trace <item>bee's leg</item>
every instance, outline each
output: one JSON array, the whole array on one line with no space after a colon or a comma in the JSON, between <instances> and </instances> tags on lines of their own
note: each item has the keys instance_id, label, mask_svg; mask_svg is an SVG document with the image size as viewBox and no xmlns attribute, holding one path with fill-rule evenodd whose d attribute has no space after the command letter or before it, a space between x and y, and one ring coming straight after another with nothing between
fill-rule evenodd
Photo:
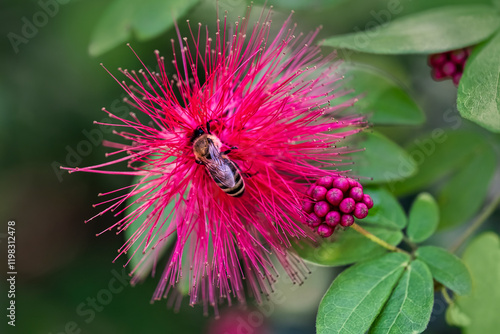
<instances>
[{"instance_id":1,"label":"bee's leg","mask_svg":"<svg viewBox=\"0 0 500 334\"><path fill-rule=\"evenodd\" d=\"M229 147L231 148L225 151L224 151L220 153L226 155L228 154L233 150L238 149L238 147L234 146L233 147Z\"/></svg>"},{"instance_id":2,"label":"bee's leg","mask_svg":"<svg viewBox=\"0 0 500 334\"><path fill-rule=\"evenodd\" d=\"M242 176L247 177L245 178L249 178L257 174L259 174L259 171L258 171L254 173L243 172L239 167L238 165L238 169L240 170ZM247 171L251 169L253 166L253 161L251 165L247 170Z\"/></svg>"},{"instance_id":3,"label":"bee's leg","mask_svg":"<svg viewBox=\"0 0 500 334\"><path fill-rule=\"evenodd\" d=\"M242 175L243 176L247 178L249 178L257 174L259 174L258 170L257 172L253 173L241 173Z\"/></svg>"},{"instance_id":4,"label":"bee's leg","mask_svg":"<svg viewBox=\"0 0 500 334\"><path fill-rule=\"evenodd\" d=\"M203 165L203 162L199 160L195 159L195 162L200 165Z\"/></svg>"},{"instance_id":5,"label":"bee's leg","mask_svg":"<svg viewBox=\"0 0 500 334\"><path fill-rule=\"evenodd\" d=\"M214 119L209 119L211 120L207 121L206 126L208 135L209 134L211 134L210 125L211 122L218 122L218 120Z\"/></svg>"}]
</instances>

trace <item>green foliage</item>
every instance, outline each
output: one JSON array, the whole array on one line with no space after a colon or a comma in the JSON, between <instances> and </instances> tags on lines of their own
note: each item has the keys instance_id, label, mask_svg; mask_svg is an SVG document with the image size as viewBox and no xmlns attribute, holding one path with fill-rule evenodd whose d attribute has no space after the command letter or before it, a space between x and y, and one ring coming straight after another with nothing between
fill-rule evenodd
<instances>
[{"instance_id":1,"label":"green foliage","mask_svg":"<svg viewBox=\"0 0 500 334\"><path fill-rule=\"evenodd\" d=\"M89 53L93 56L97 56L102 54L121 44L126 43L131 35L131 27L134 13L137 5L135 2L126 0L114 0L109 6L102 15L92 33L91 40L89 46Z\"/></svg>"},{"instance_id":2,"label":"green foliage","mask_svg":"<svg viewBox=\"0 0 500 334\"><path fill-rule=\"evenodd\" d=\"M470 57L467 61L463 76L459 83L457 102L457 106L462 116L494 132L500 132L500 97L499 93L500 81L500 42L500 33L497 33L490 41L486 42L481 45L474 48Z\"/></svg>"},{"instance_id":3,"label":"green foliage","mask_svg":"<svg viewBox=\"0 0 500 334\"><path fill-rule=\"evenodd\" d=\"M472 284L469 271L463 262L456 256L441 248L433 246L425 246L419 248L416 253L417 258L423 261L428 265L435 280L441 283L448 288L460 295L464 295L470 293Z\"/></svg>"},{"instance_id":4,"label":"green foliage","mask_svg":"<svg viewBox=\"0 0 500 334\"><path fill-rule=\"evenodd\" d=\"M402 182L395 182L389 185L399 195L405 195L430 186L439 181L446 180L437 192L437 198L440 211L440 228L447 228L459 225L473 217L483 203L497 164L495 152L488 141L479 133L464 131L444 131L436 128L433 133L414 140L407 150L414 160L403 160L404 166L410 166L418 165L418 173Z\"/></svg>"},{"instance_id":5,"label":"green foliage","mask_svg":"<svg viewBox=\"0 0 500 334\"><path fill-rule=\"evenodd\" d=\"M142 0L133 18L132 24L137 37L142 40L146 40L157 36L173 26L176 20L187 13L189 9L199 2L199 0Z\"/></svg>"},{"instance_id":6,"label":"green foliage","mask_svg":"<svg viewBox=\"0 0 500 334\"><path fill-rule=\"evenodd\" d=\"M347 333L363 333L367 331L380 312L391 295L392 291L398 282L410 260L409 256L399 253L390 253L376 259L356 264L343 272L336 278L321 301L318 312L316 325L318 334Z\"/></svg>"},{"instance_id":7,"label":"green foliage","mask_svg":"<svg viewBox=\"0 0 500 334\"><path fill-rule=\"evenodd\" d=\"M369 194L373 200L374 206L369 212L368 216L363 219L363 222L367 223L371 223L388 228L397 229L402 229L406 226L407 218L402 207L396 198L388 191L384 188L378 188L368 187L364 189L364 193Z\"/></svg>"},{"instance_id":8,"label":"green foliage","mask_svg":"<svg viewBox=\"0 0 500 334\"><path fill-rule=\"evenodd\" d=\"M247 1L248 4L252 2L256 4L267 5L282 9L285 8L294 10L303 9L308 9L312 7L317 7L334 6L338 5L338 4L349 0L257 0L253 1Z\"/></svg>"},{"instance_id":9,"label":"green foliage","mask_svg":"<svg viewBox=\"0 0 500 334\"><path fill-rule=\"evenodd\" d=\"M361 96L355 105L356 111L367 115L370 122L380 125L417 125L422 124L425 120L425 116L408 92L402 88L401 84L381 71L359 65L346 65L346 81L345 88L351 88L355 91L347 96Z\"/></svg>"},{"instance_id":10,"label":"green foliage","mask_svg":"<svg viewBox=\"0 0 500 334\"><path fill-rule=\"evenodd\" d=\"M427 11L406 16L374 28L371 30L332 37L326 40L324 45L370 53L391 54L436 53L460 48L479 43L493 34L500 25L500 17L493 7L484 5L459 5L432 9Z\"/></svg>"},{"instance_id":11,"label":"green foliage","mask_svg":"<svg viewBox=\"0 0 500 334\"><path fill-rule=\"evenodd\" d=\"M412 333L420 333L424 331L430 319L434 300L434 290L432 276L429 269L426 264L419 260L415 260L410 263L403 274L382 311L370 329L369 333L377 334L388 333L401 333L402 328L405 332Z\"/></svg>"},{"instance_id":12,"label":"green foliage","mask_svg":"<svg viewBox=\"0 0 500 334\"><path fill-rule=\"evenodd\" d=\"M129 40L133 30L139 39L144 40L155 37L173 26L176 19L186 14L188 10L194 6L200 0L150 0L144 1L114 0L101 16L92 34L91 41L89 47L89 53L93 56L98 56Z\"/></svg>"},{"instance_id":13,"label":"green foliage","mask_svg":"<svg viewBox=\"0 0 500 334\"><path fill-rule=\"evenodd\" d=\"M347 229L344 231L339 230L335 232L334 240L323 242L317 247L304 243L300 246L296 247L298 254L307 261L320 265L329 266L340 266L354 263L383 255L388 250L369 240L365 237L352 229ZM363 226L366 230L381 239L393 245L399 244L403 238L403 234L400 230L396 230L381 226Z\"/></svg>"},{"instance_id":14,"label":"green foliage","mask_svg":"<svg viewBox=\"0 0 500 334\"><path fill-rule=\"evenodd\" d=\"M407 152L394 142L383 135L375 131L365 133L365 140L356 146L365 147L365 151L351 154L356 163L353 167L354 174L373 178L363 183L376 184L399 181L412 175L417 172L416 166L411 166L407 174L402 174L398 172L398 168L402 160L409 160L410 158Z\"/></svg>"},{"instance_id":15,"label":"green foliage","mask_svg":"<svg viewBox=\"0 0 500 334\"><path fill-rule=\"evenodd\" d=\"M438 201L442 215L440 227L445 228L455 226L466 221L474 216L481 206L485 198L497 165L497 160L495 152L490 146L484 147L484 151L479 151L471 157L472 159L469 164L462 166L462 169L455 173L452 179L447 182L439 194ZM463 185L467 185L465 189Z\"/></svg>"},{"instance_id":16,"label":"green foliage","mask_svg":"<svg viewBox=\"0 0 500 334\"><path fill-rule=\"evenodd\" d=\"M421 193L416 199L412 205L409 215L409 222L407 230L407 234L410 240L410 241L418 243L424 241L432 235L434 234L439 222L439 208L434 198L429 193Z\"/></svg>"},{"instance_id":17,"label":"green foliage","mask_svg":"<svg viewBox=\"0 0 500 334\"><path fill-rule=\"evenodd\" d=\"M497 234L491 232L487 232L475 238L466 249L463 256L463 260L471 272L473 285L472 292L466 296L456 296L454 302L447 310L446 318L448 323L462 327L464 334L485 333L497 333L500 326L500 318L498 315L498 303L500 300L500 291L499 287L500 277L500 240Z\"/></svg>"}]
</instances>

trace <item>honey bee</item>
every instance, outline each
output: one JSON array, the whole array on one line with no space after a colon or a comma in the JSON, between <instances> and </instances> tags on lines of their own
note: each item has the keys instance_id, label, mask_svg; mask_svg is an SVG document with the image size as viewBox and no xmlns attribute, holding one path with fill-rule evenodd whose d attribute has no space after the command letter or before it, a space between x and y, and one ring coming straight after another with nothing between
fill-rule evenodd
<instances>
[{"instance_id":1,"label":"honey bee","mask_svg":"<svg viewBox=\"0 0 500 334\"><path fill-rule=\"evenodd\" d=\"M210 121L206 124L207 132L204 131L200 125L195 130L191 140L193 147L193 152L197 163L205 166L212 180L227 194L232 197L241 197L245 190L245 184L237 164L229 159L226 155L237 147L232 147L225 151L221 151L222 144L219 138L210 132Z\"/></svg>"}]
</instances>

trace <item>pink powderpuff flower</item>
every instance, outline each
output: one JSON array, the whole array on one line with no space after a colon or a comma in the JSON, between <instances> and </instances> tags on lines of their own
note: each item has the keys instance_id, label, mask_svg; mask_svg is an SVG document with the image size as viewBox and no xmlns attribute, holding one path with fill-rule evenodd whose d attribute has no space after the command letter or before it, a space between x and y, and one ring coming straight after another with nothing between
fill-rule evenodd
<instances>
[{"instance_id":1,"label":"pink powderpuff flower","mask_svg":"<svg viewBox=\"0 0 500 334\"><path fill-rule=\"evenodd\" d=\"M348 93L341 91L341 77L335 71L339 64L333 62L334 54L323 57L313 41L319 29L307 35L296 34L290 15L276 34L271 29L272 9L263 9L258 20L252 25L248 21L250 7L247 14L232 26L225 20L218 20L214 37L199 23L197 32L189 26L190 38L182 37L178 29L179 54L172 39L174 74L168 74L163 59L156 50L159 71L153 73L145 67L139 71L120 70L130 83L117 81L130 97L127 101L139 112L128 118L121 118L103 109L117 123L108 125L122 128L117 134L130 143L126 144L107 142L103 144L117 150L106 156L123 156L99 165L81 168L63 168L71 171L141 176L140 181L128 187L107 193L117 197L98 204L109 205L98 216L111 210L117 217L134 204L136 208L106 230L116 229L121 233L143 214L148 216L119 251L120 256L139 244L134 256L142 256L141 263L134 270L136 283L159 257L159 249L170 240L176 240L153 299L166 298L183 279L188 285L190 304L202 302L206 313L210 304L217 311L217 304L224 301L230 304L233 297L244 303L246 290L260 302L263 294L270 294L278 273L272 262L275 256L294 283L301 283L308 270L292 248L293 240L316 237L303 222L302 201L310 185L323 175L341 175L334 168L342 163L342 154L352 152L338 144L340 140L363 129L363 118L356 116L341 116L340 111L354 104L354 99L335 103L335 99ZM107 166L128 161L129 171L109 171Z\"/></svg>"}]
</instances>

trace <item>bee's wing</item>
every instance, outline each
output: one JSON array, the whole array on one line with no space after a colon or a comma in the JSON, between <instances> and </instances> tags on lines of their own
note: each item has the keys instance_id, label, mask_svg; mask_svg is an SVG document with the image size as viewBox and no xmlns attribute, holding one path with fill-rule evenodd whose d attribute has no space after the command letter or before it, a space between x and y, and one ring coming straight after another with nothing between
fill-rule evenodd
<instances>
[{"instance_id":1,"label":"bee's wing","mask_svg":"<svg viewBox=\"0 0 500 334\"><path fill-rule=\"evenodd\" d=\"M221 184L226 187L231 188L235 186L235 182L234 173L231 169L230 164L225 162L220 153L214 145L210 145L209 148L211 159L207 159L205 165L214 181Z\"/></svg>"}]
</instances>

